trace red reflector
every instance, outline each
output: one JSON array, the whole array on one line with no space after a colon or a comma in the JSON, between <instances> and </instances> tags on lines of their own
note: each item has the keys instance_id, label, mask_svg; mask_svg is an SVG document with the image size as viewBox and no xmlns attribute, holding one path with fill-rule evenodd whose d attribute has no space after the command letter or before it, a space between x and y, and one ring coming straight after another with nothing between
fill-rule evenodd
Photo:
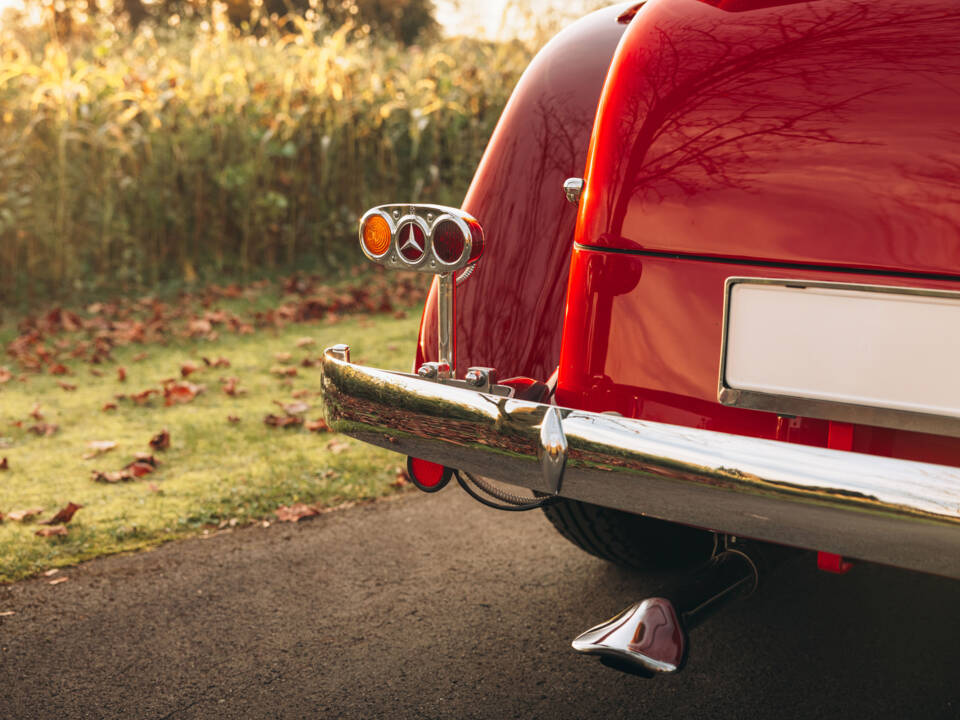
<instances>
[{"instance_id":1,"label":"red reflector","mask_svg":"<svg viewBox=\"0 0 960 720\"><path fill-rule=\"evenodd\" d=\"M818 552L817 559L817 565L820 570L836 574L846 574L853 566L852 562L847 561L841 556L837 554L822 552Z\"/></svg>"},{"instance_id":2,"label":"red reflector","mask_svg":"<svg viewBox=\"0 0 960 720\"><path fill-rule=\"evenodd\" d=\"M452 264L458 261L462 256L465 246L465 238L459 226L452 221L444 220L436 225L433 231L433 244L435 253L441 261Z\"/></svg>"},{"instance_id":3,"label":"red reflector","mask_svg":"<svg viewBox=\"0 0 960 720\"><path fill-rule=\"evenodd\" d=\"M411 481L421 490L428 492L434 492L440 490L448 483L452 475L452 470L442 465L412 457L407 458L407 468Z\"/></svg>"}]
</instances>

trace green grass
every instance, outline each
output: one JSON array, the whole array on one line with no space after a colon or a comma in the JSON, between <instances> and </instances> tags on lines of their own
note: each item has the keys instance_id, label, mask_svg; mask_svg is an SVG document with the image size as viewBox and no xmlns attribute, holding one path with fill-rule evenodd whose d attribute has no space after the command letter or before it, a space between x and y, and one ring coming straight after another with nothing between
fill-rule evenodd
<instances>
[{"instance_id":1,"label":"green grass","mask_svg":"<svg viewBox=\"0 0 960 720\"><path fill-rule=\"evenodd\" d=\"M274 401L291 402L295 391L309 391L307 420L320 417L319 368L299 367L303 356L318 357L323 348L337 342L350 342L354 360L407 371L413 358L419 312L411 309L405 316L352 317L337 323L292 324L276 330L261 330L252 335L225 335L215 342L183 340L166 345L128 346L113 352L118 365L127 367L127 381L119 383L114 366L103 366L103 377L92 376L88 365L77 364L69 376L30 375L27 382L11 381L0 387L0 453L8 458L10 470L0 472L0 513L43 506L47 518L70 501L83 505L69 524L67 537L36 537L37 524L7 521L0 525L0 581L15 581L51 567L68 565L102 555L146 547L178 537L194 535L224 523L243 524L272 518L277 506L300 502L329 506L391 494L401 457L338 435L268 427L262 421L267 413L283 413ZM131 393L158 386L161 380L179 376L180 365L189 360L202 367L188 379L208 388L191 403L164 408L162 398L143 408L121 400L116 411L104 412L100 409L118 393ZM119 470L139 452L149 452L148 440L165 427L171 434L171 448L155 454L161 463L155 473L127 483L103 484L91 481L91 470ZM56 435L38 438L26 430L36 422L28 413L39 402L45 422L59 425ZM269 371L278 364L274 354L289 351L298 374L286 382ZM90 440L117 441L116 449L89 461L82 459ZM220 377L235 376L247 395L232 398L221 391ZM230 369L204 368L201 356L229 358ZM315 346L298 349L297 339L313 337ZM78 385L71 393L60 388L57 379ZM333 441L349 446L337 453L326 447ZM149 357L137 363L133 358L144 351ZM241 419L234 425L226 420L231 414Z\"/></svg>"}]
</instances>

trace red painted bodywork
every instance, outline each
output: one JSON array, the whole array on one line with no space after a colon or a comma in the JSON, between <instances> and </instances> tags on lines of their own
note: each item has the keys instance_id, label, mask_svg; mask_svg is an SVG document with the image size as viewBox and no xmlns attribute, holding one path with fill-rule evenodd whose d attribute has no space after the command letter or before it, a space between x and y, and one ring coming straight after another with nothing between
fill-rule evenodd
<instances>
[{"instance_id":1,"label":"red painted bodywork","mask_svg":"<svg viewBox=\"0 0 960 720\"><path fill-rule=\"evenodd\" d=\"M484 253L472 276L457 290L456 307L457 371L461 376L469 366L496 366L500 377L523 376L546 380L558 365L567 277L577 210L563 198L562 182L570 176L582 176L598 101L613 53L626 27L616 19L631 4L627 3L593 13L568 27L543 48L521 78L489 142L462 207L479 220L485 235ZM423 314L416 363L436 359L436 282Z\"/></svg>"},{"instance_id":2,"label":"red painted bodywork","mask_svg":"<svg viewBox=\"0 0 960 720\"><path fill-rule=\"evenodd\" d=\"M587 169L587 186L580 209L578 241L596 247L960 276L960 5L954 0L822 0L775 5L754 0L716 1L739 12L728 12L701 0L652 0L635 16L613 61L601 101Z\"/></svg>"},{"instance_id":3,"label":"red painted bodywork","mask_svg":"<svg viewBox=\"0 0 960 720\"><path fill-rule=\"evenodd\" d=\"M734 275L960 290L960 5L952 0L812 0L650 0L633 18L616 51L597 106L599 81L622 28L599 15L533 63L504 114L464 204L487 230L486 255L458 298L458 372L473 364L498 367L501 376L525 375L544 380L555 368L562 319L558 404L687 426L820 446L830 443L831 422L722 406L717 400L725 280ZM960 440L862 425L832 430L853 451L960 466ZM580 175L593 110L597 117L589 149L567 288L562 284L573 232L573 213L558 191L563 178ZM417 362L435 354L435 318L427 303ZM596 39L596 48L574 63L568 54L588 41L588 29Z\"/></svg>"}]
</instances>

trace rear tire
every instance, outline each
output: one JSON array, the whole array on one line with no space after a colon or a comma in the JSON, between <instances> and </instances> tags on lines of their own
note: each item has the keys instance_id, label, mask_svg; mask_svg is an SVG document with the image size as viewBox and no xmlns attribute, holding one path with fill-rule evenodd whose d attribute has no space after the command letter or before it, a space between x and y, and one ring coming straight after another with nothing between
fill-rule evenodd
<instances>
[{"instance_id":1,"label":"rear tire","mask_svg":"<svg viewBox=\"0 0 960 720\"><path fill-rule=\"evenodd\" d=\"M715 548L715 534L708 531L564 498L559 498L541 509L560 534L586 552L615 564L639 570L656 571L686 569L694 567L708 560Z\"/></svg>"}]
</instances>

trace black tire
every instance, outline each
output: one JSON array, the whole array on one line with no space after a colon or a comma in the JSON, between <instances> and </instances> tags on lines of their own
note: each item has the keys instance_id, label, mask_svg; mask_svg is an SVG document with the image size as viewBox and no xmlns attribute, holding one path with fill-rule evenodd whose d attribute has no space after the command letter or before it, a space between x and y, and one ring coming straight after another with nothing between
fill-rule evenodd
<instances>
[{"instance_id":1,"label":"black tire","mask_svg":"<svg viewBox=\"0 0 960 720\"><path fill-rule=\"evenodd\" d=\"M560 498L541 509L562 536L588 553L618 565L645 571L660 571L692 568L706 561L714 551L715 533L665 521L568 499Z\"/></svg>"}]
</instances>

